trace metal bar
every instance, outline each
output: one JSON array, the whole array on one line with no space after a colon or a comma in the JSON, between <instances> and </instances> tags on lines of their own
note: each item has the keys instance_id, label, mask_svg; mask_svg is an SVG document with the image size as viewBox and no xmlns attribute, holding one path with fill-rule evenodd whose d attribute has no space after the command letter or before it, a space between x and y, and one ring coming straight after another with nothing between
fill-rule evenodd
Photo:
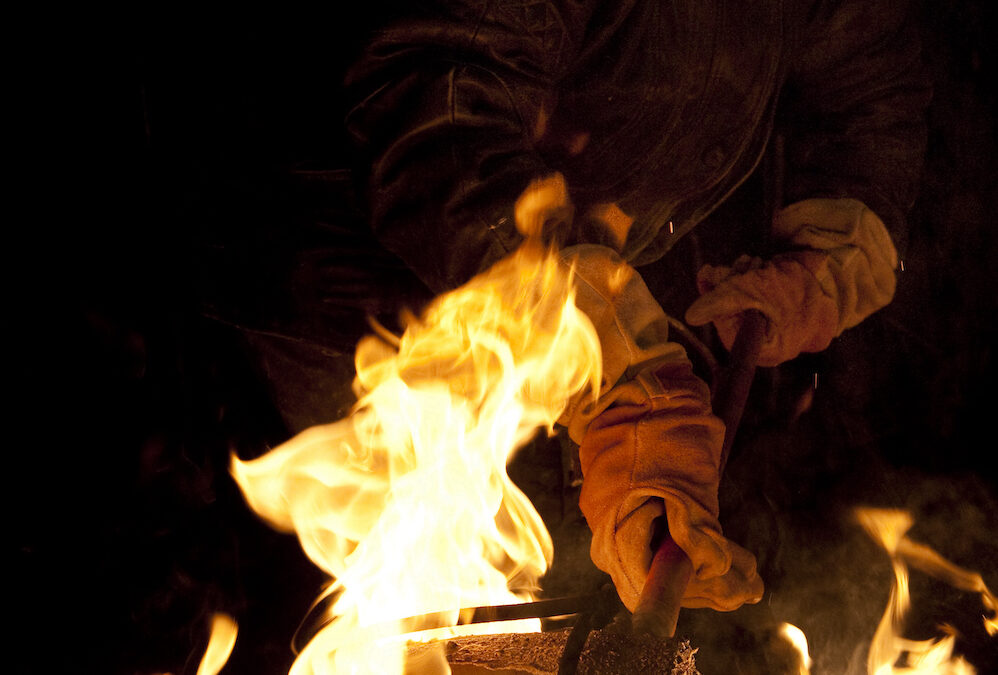
<instances>
[{"instance_id":1,"label":"metal bar","mask_svg":"<svg viewBox=\"0 0 998 675\"><path fill-rule=\"evenodd\" d=\"M451 626L440 623L442 612L421 614L368 627L373 634L392 633L399 624L413 626L422 625L423 627L407 631L412 633L464 625L574 615L589 609L601 601L600 594L590 594L494 606L482 606L457 610L460 617L471 613L471 618L467 621ZM300 628L293 641L295 653L299 653L309 641L334 619L327 619L316 625L310 626L307 631Z\"/></svg>"},{"instance_id":2,"label":"metal bar","mask_svg":"<svg viewBox=\"0 0 998 675\"><path fill-rule=\"evenodd\" d=\"M494 606L474 607L471 620L466 623L479 623L559 616L567 616L581 612L590 607L600 599L597 594L541 600L523 603Z\"/></svg>"}]
</instances>

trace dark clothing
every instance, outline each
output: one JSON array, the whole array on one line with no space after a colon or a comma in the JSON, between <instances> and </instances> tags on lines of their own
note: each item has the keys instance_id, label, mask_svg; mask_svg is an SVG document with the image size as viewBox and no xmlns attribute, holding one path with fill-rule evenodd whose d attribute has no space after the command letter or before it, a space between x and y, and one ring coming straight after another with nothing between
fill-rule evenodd
<instances>
[{"instance_id":1,"label":"dark clothing","mask_svg":"<svg viewBox=\"0 0 998 675\"><path fill-rule=\"evenodd\" d=\"M402 15L376 34L348 79L348 126L361 152L361 171L374 234L437 292L452 288L504 255L519 242L510 209L530 180L558 170L565 175L579 214L599 202L617 202L636 222L622 251L634 266L653 262L727 197L757 166L775 127L786 136L785 203L811 197L854 197L870 206L899 238L919 173L924 141L922 113L930 92L922 70L915 25L898 3L804 2L705 3L700 1L450 0L411 3ZM583 222L574 239L593 237Z\"/></svg>"},{"instance_id":2,"label":"dark clothing","mask_svg":"<svg viewBox=\"0 0 998 675\"><path fill-rule=\"evenodd\" d=\"M513 203L532 180L560 171L566 177L577 214L562 243L612 243L585 218L589 206L613 201L636 220L620 252L634 267L652 264L737 189L758 166L774 133L781 137L783 203L814 197L851 197L863 201L882 218L899 244L920 171L925 136L923 112L931 92L921 64L917 26L901 3L819 0L705 3L699 0L412 0L384 4L384 17L348 70L344 90L346 125L355 150L351 170L294 169L248 198L265 201L265 208L246 206L235 227L274 233L253 241L248 248L207 246L209 275L217 279L206 312L241 327L291 341L323 355L332 350L347 360L371 315L394 330L400 309L418 310L432 295L458 286L515 248L520 239L513 222Z\"/></svg>"},{"instance_id":3,"label":"dark clothing","mask_svg":"<svg viewBox=\"0 0 998 675\"><path fill-rule=\"evenodd\" d=\"M358 340L370 331L368 316L396 330L397 312L402 308L416 309L433 296L408 267L374 238L356 201L349 171L296 167L269 174L262 183L231 181L246 186L215 199L236 208L223 212L221 205L205 209L209 215L222 214L218 222L209 222L197 228L204 240L199 247L201 311L209 316L244 329L290 341L309 342L318 350L333 350L351 355Z\"/></svg>"}]
</instances>

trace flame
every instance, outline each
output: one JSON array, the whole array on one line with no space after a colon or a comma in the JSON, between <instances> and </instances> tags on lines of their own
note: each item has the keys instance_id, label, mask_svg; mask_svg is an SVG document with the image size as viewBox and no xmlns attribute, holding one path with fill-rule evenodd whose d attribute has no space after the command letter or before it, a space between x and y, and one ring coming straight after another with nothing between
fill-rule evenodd
<instances>
[{"instance_id":1,"label":"flame","mask_svg":"<svg viewBox=\"0 0 998 675\"><path fill-rule=\"evenodd\" d=\"M783 639L792 646L799 660L797 664L798 670L798 675L809 675L812 664L812 660L809 651L809 646L805 633L798 627L790 623L784 622L781 626L779 632Z\"/></svg>"},{"instance_id":2,"label":"flame","mask_svg":"<svg viewBox=\"0 0 998 675\"><path fill-rule=\"evenodd\" d=\"M947 675L962 675L975 673L973 667L960 657L953 657L956 636L951 628L943 627L944 636L936 640L915 641L901 637L902 620L910 606L910 596L908 588L908 565L944 580L962 590L980 593L984 605L993 615L983 617L988 634L995 634L995 618L998 602L979 574L958 567L930 548L912 541L905 536L913 524L912 516L905 511L876 509L857 509L856 514L860 523L867 531L889 553L894 573L894 582L887 608L877 628L868 654L868 672L874 675L904 674ZM904 657L906 665L896 665Z\"/></svg>"},{"instance_id":3,"label":"flame","mask_svg":"<svg viewBox=\"0 0 998 675\"><path fill-rule=\"evenodd\" d=\"M225 614L217 613L213 615L209 641L205 653L199 665L196 675L216 675L224 666L232 652L237 637L237 624L232 618Z\"/></svg>"},{"instance_id":4,"label":"flame","mask_svg":"<svg viewBox=\"0 0 998 675\"><path fill-rule=\"evenodd\" d=\"M602 373L599 343L590 320L575 307L571 268L531 239L521 248L461 288L441 296L395 340L372 336L361 341L356 352L358 402L349 418L307 430L255 461L243 462L233 457L231 470L249 505L275 528L296 533L309 558L333 578L323 597L331 602L326 623L297 657L291 673L406 673L404 634L460 623L459 608L527 601L553 557L550 535L528 499L510 480L505 469L514 452L544 427L550 432L572 396L588 389L595 393ZM538 620L512 625L477 624L477 633L539 630ZM450 672L441 653L424 671Z\"/></svg>"}]
</instances>

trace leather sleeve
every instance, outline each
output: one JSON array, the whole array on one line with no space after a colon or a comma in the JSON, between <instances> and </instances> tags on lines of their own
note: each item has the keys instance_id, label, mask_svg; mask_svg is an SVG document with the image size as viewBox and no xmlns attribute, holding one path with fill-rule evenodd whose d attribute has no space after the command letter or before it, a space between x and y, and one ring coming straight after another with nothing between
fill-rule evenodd
<instances>
[{"instance_id":1,"label":"leather sleeve","mask_svg":"<svg viewBox=\"0 0 998 675\"><path fill-rule=\"evenodd\" d=\"M551 173L532 143L552 104L553 86L563 68L570 64L585 20L584 9L569 17L552 2L496 2L459 0L452 2L416 3L404 10L405 16L377 33L347 77L348 110L347 127L358 149L359 171L376 236L436 292L455 287L505 255L519 243L511 206L531 181Z\"/></svg>"},{"instance_id":2,"label":"leather sleeve","mask_svg":"<svg viewBox=\"0 0 998 675\"><path fill-rule=\"evenodd\" d=\"M921 171L927 137L925 111L931 96L931 85L921 52L917 17L910 2L870 2L866 0L821 0L811 3L803 15L784 95L781 125L785 130L787 167L784 204L811 198L853 198L864 203L883 220L897 244L903 246L905 214L912 206Z\"/></svg>"}]
</instances>

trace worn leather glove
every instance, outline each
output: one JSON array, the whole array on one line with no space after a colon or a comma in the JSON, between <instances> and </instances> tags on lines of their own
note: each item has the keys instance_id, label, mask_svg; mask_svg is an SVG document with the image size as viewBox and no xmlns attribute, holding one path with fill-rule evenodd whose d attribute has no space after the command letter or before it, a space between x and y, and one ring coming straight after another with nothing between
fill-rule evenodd
<instances>
[{"instance_id":1,"label":"worn leather glove","mask_svg":"<svg viewBox=\"0 0 998 675\"><path fill-rule=\"evenodd\" d=\"M698 289L702 295L689 307L685 318L690 325L702 325L713 322L723 343L729 350L740 327L741 315L747 309L757 309L768 318L768 327L758 363L763 366L774 366L794 358L803 352L820 352L845 329L853 326L890 302L894 295L897 253L882 221L860 201L849 199L811 199L786 207L775 217L773 225L775 235L797 248L765 262L742 257L731 267L704 266L698 273Z\"/></svg>"},{"instance_id":2,"label":"worn leather glove","mask_svg":"<svg viewBox=\"0 0 998 675\"><path fill-rule=\"evenodd\" d=\"M668 320L636 271L605 246L579 246L565 250L564 260L575 268L576 305L590 318L600 338L605 373L600 396L576 396L562 420L579 446L584 478L579 504L593 533L590 553L596 565L611 575L623 603L634 610L651 562L652 523L659 515L667 515L671 536L692 560L694 572L682 605L729 610L762 597L763 585L751 554L723 537L718 520L719 457L724 434L723 422L711 414L708 386L694 375L682 347L668 340Z\"/></svg>"},{"instance_id":3,"label":"worn leather glove","mask_svg":"<svg viewBox=\"0 0 998 675\"><path fill-rule=\"evenodd\" d=\"M719 461L724 434L724 423L711 414L707 386L692 374L689 363L668 363L642 373L638 379L644 391L632 389L591 423L579 450L584 478L580 506L594 532L591 553L595 563L610 574L625 605L633 611L641 592L651 560L652 520L665 512L671 537L690 558L694 572L681 604L686 607L709 607L719 610L733 610L747 602L757 602L763 594L763 584L757 573L754 556L723 537L718 520Z\"/></svg>"}]
</instances>

